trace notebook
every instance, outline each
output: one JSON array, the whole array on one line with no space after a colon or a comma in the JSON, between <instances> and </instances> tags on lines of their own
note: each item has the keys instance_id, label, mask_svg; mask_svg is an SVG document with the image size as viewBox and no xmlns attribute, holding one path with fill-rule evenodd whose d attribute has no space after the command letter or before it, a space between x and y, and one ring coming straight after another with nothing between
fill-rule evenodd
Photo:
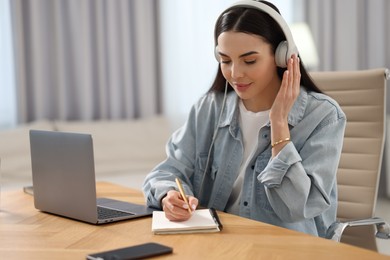
<instances>
[{"instance_id":1,"label":"notebook","mask_svg":"<svg viewBox=\"0 0 390 260\"><path fill-rule=\"evenodd\" d=\"M195 233L201 233L218 232L222 230L222 225L215 210L216 209L199 209L193 212L191 218L185 221L171 221L167 219L163 211L154 211L152 221L152 232L155 234L172 234Z\"/></svg>"},{"instance_id":2,"label":"notebook","mask_svg":"<svg viewBox=\"0 0 390 260\"><path fill-rule=\"evenodd\" d=\"M122 220L130 219L152 215L153 210L145 206L107 198L96 198L96 185L92 136L88 134L37 130L30 130L30 144L33 188L34 202L35 208L44 212L50 213L94 224L102 224Z\"/></svg>"}]
</instances>

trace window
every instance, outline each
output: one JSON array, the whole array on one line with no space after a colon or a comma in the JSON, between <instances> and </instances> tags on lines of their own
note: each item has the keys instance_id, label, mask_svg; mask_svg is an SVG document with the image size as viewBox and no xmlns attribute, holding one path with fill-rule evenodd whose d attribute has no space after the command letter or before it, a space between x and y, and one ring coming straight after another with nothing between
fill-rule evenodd
<instances>
[{"instance_id":1,"label":"window","mask_svg":"<svg viewBox=\"0 0 390 260\"><path fill-rule=\"evenodd\" d=\"M0 80L1 84L0 91L0 129L8 128L16 125L17 118L16 117L16 102L15 91L14 62L11 27L10 4L9 0L0 0L0 39L2 39L0 42Z\"/></svg>"}]
</instances>

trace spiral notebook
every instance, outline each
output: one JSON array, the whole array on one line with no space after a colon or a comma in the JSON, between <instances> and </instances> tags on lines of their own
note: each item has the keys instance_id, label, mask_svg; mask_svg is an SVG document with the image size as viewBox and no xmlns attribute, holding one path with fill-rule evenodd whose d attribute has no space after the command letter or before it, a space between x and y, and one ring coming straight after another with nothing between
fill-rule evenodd
<instances>
[{"instance_id":1,"label":"spiral notebook","mask_svg":"<svg viewBox=\"0 0 390 260\"><path fill-rule=\"evenodd\" d=\"M189 220L177 222L168 220L165 216L165 213L162 211L153 211L152 228L152 232L155 234L172 234L195 233L202 233L217 232L221 231L223 227L215 210L216 209L199 209L195 211Z\"/></svg>"}]
</instances>

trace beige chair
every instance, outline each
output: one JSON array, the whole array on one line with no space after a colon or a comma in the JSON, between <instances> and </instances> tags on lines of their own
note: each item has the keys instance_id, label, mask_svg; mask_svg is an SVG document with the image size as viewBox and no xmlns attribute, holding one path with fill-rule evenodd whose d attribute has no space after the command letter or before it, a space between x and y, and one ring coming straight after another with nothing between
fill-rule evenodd
<instances>
[{"instance_id":1,"label":"beige chair","mask_svg":"<svg viewBox=\"0 0 390 260\"><path fill-rule=\"evenodd\" d=\"M338 222L331 226L329 230L328 238L377 251L375 236L389 238L390 229L383 219L374 217L376 202L378 191L385 137L386 99L386 83L389 73L387 69L379 69L356 71L322 72L312 72L311 76L322 91L335 99L340 105L347 117L347 122L341 158L337 174L338 188L338 205L337 216Z\"/></svg>"}]
</instances>

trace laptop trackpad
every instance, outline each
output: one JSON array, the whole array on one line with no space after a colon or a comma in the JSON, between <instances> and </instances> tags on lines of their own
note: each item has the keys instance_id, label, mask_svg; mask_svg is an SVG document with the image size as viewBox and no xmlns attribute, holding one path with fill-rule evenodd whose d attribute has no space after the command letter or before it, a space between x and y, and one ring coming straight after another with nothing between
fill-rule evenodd
<instances>
[{"instance_id":1,"label":"laptop trackpad","mask_svg":"<svg viewBox=\"0 0 390 260\"><path fill-rule=\"evenodd\" d=\"M105 207L123 211L132 213L137 215L142 214L152 214L153 210L143 205L126 202L107 198L98 198L97 201L97 205Z\"/></svg>"}]
</instances>

